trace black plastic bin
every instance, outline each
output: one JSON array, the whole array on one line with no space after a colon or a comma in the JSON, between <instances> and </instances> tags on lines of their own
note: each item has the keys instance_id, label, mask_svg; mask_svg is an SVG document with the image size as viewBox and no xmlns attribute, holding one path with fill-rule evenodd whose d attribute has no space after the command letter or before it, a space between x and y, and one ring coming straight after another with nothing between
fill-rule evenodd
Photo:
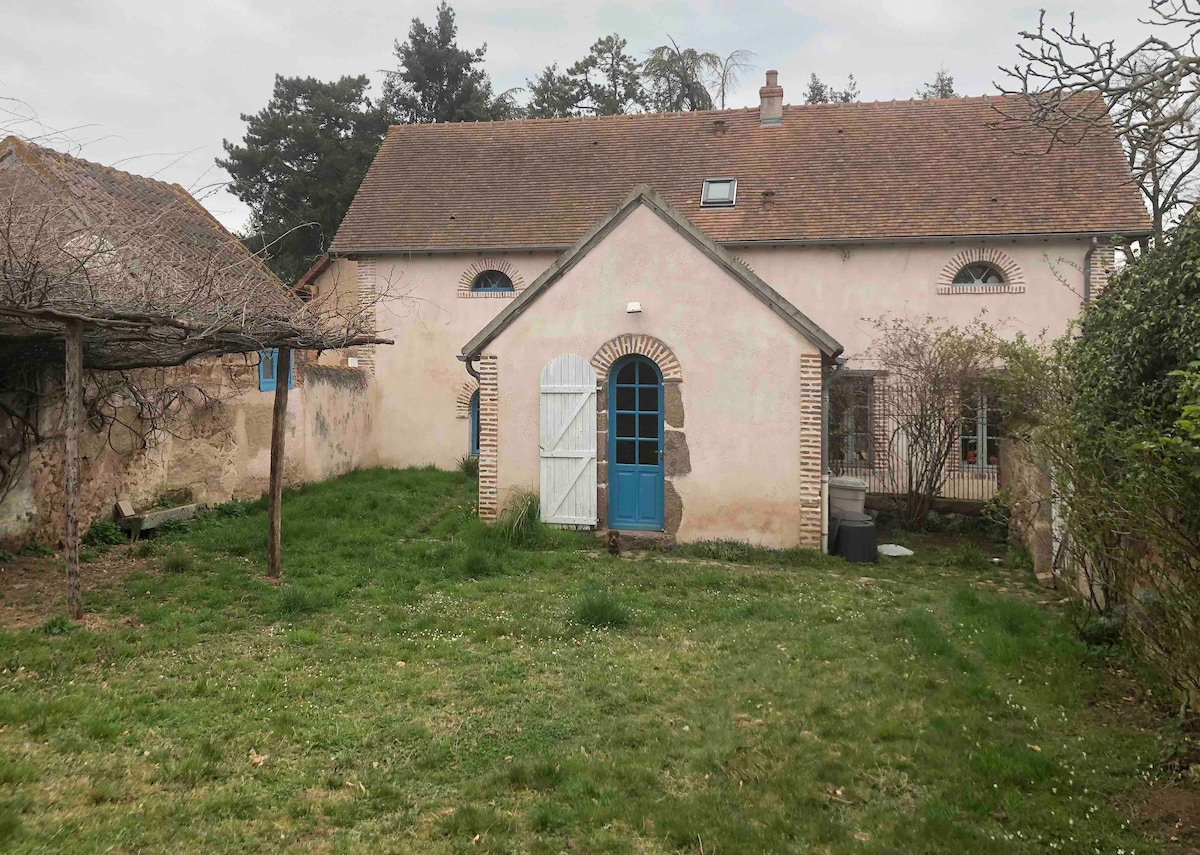
<instances>
[{"instance_id":1,"label":"black plastic bin","mask_svg":"<svg viewBox=\"0 0 1200 855\"><path fill-rule=\"evenodd\" d=\"M836 554L853 563L874 563L878 561L877 540L875 525L871 517L864 513L844 513L834 519L836 536L834 550Z\"/></svg>"}]
</instances>

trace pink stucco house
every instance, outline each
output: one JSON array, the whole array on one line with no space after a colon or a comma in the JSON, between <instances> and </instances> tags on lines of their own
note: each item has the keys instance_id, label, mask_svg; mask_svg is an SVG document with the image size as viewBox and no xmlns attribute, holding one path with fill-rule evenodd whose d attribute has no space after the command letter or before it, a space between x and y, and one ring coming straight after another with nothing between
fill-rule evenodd
<instances>
[{"instance_id":1,"label":"pink stucco house","mask_svg":"<svg viewBox=\"0 0 1200 855\"><path fill-rule=\"evenodd\" d=\"M858 461L873 432L870 392L876 367L865 362L871 318L890 313L968 321L984 309L1015 332L1061 332L1114 264L1111 237L1144 235L1149 221L1115 139L1100 133L1052 151L1032 135L996 129L998 98L786 106L774 72L768 72L758 108L703 112L392 127L312 284L344 290L348 300L381 293L375 321L397 344L340 357L371 373L372 447L378 464L451 466L468 453L479 456L479 515L494 519L515 488L538 490L544 519L561 525L657 531L681 540L731 538L773 546L822 545L823 478L837 455ZM863 404L837 414L852 441L827 443L823 389L837 360L847 358ZM964 443L964 466L986 466L990 436L984 401Z\"/></svg>"}]
</instances>

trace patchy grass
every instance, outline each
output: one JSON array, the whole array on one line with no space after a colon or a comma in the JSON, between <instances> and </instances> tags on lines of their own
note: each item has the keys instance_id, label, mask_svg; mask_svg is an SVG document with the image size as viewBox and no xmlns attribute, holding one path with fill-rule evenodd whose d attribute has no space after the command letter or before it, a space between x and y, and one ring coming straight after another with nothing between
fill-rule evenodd
<instances>
[{"instance_id":1,"label":"patchy grass","mask_svg":"<svg viewBox=\"0 0 1200 855\"><path fill-rule=\"evenodd\" d=\"M21 853L107 851L765 853L1007 853L1152 851L1158 844L1131 816L1160 752L1155 735L1094 700L1111 696L1111 677L1018 577L968 554L936 549L873 567L851 566L802 550L780 553L732 544L700 544L633 560L609 557L587 538L541 529L524 519L505 529L487 529L475 518L470 477L427 470L367 471L287 494L284 509L285 577L278 587L264 579L265 516L259 505L209 515L119 584L88 593L107 631L55 624L0 634L0 851ZM194 559L185 573L162 571L176 549Z\"/></svg>"},{"instance_id":2,"label":"patchy grass","mask_svg":"<svg viewBox=\"0 0 1200 855\"><path fill-rule=\"evenodd\" d=\"M590 583L578 596L571 610L571 617L576 623L593 628L622 628L628 626L632 619L632 614L621 598L614 594L605 585Z\"/></svg>"}]
</instances>

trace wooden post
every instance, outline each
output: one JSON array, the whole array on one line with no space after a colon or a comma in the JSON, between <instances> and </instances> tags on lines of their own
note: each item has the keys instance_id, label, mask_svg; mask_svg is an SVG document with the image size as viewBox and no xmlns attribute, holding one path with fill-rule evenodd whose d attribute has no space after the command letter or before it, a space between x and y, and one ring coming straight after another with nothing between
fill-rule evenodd
<instances>
[{"instance_id":1,"label":"wooden post","mask_svg":"<svg viewBox=\"0 0 1200 855\"><path fill-rule=\"evenodd\" d=\"M281 577L281 512L285 442L286 415L291 374L291 349L282 347L277 350L276 365L276 383L272 426L269 489L268 576L276 578Z\"/></svg>"},{"instance_id":2,"label":"wooden post","mask_svg":"<svg viewBox=\"0 0 1200 855\"><path fill-rule=\"evenodd\" d=\"M79 522L80 468L79 439L82 414L83 329L81 321L67 321L66 326L64 388L65 453L64 470L64 505L65 527L64 535L68 610L71 618L78 620L82 618L82 603L79 567Z\"/></svg>"}]
</instances>

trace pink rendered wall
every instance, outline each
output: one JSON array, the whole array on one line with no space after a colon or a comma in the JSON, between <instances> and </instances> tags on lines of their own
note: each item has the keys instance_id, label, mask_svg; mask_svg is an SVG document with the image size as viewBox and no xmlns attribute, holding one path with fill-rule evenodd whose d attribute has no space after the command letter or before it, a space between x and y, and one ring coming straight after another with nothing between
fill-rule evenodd
<instances>
[{"instance_id":1,"label":"pink rendered wall","mask_svg":"<svg viewBox=\"0 0 1200 855\"><path fill-rule=\"evenodd\" d=\"M590 361L604 342L625 333L643 333L665 342L677 358L682 372L683 433L690 453L691 473L671 480L683 504L679 540L726 538L778 547L818 545L819 425L811 415L820 395L805 379L810 362L816 364L817 348L648 208L639 208L528 307L524 314L483 350L497 358L499 398L498 487L502 506L506 493L515 488L537 489L539 460L539 375L544 365L555 356L572 352ZM630 301L640 302L643 311L632 315L625 311Z\"/></svg>"},{"instance_id":2,"label":"pink rendered wall","mask_svg":"<svg viewBox=\"0 0 1200 855\"><path fill-rule=\"evenodd\" d=\"M1002 325L1007 334L1061 334L1080 310L1083 285L1082 263L1088 244L1085 240L957 242L829 247L738 248L734 250L756 273L834 336L844 346L846 355L859 362L870 343L872 328L869 320L885 314L913 317L931 315L961 326L985 311L989 323ZM941 294L936 287L942 270L962 249L981 247L998 250L1014 264L1022 277L1023 293Z\"/></svg>"},{"instance_id":3,"label":"pink rendered wall","mask_svg":"<svg viewBox=\"0 0 1200 855\"><path fill-rule=\"evenodd\" d=\"M839 340L858 365L869 343L871 327L864 319L886 314L931 315L962 324L986 309L988 321L1003 324L1009 332L1060 334L1079 311L1086 241L1066 239L980 242L954 241L813 248L733 248L758 275ZM486 256L475 253L383 257L376 264L379 287L389 287L393 295L378 311L380 333L396 339L396 345L377 348L375 398L378 463L396 466L431 464L448 468L467 452L467 420L456 418L457 396L470 378L455 355L511 298L466 298L458 296L462 275ZM1024 292L980 295L938 294L937 284L944 267L962 250L981 247L1000 250L1017 266L1023 277ZM557 257L550 253L507 253L493 256L510 265L527 285ZM586 327L591 319L564 306L563 315L546 324L551 329ZM687 299L702 302L708 297L697 283ZM655 251L638 245L628 243L627 252Z\"/></svg>"}]
</instances>

